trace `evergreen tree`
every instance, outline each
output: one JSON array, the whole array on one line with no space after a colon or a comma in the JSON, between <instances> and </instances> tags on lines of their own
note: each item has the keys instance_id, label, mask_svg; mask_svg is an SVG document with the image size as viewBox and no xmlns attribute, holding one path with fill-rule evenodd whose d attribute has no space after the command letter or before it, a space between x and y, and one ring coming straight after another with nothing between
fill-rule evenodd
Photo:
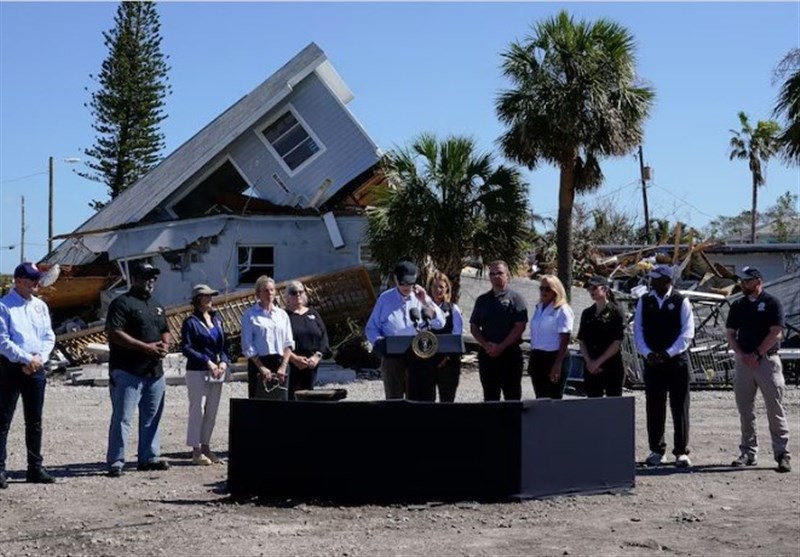
<instances>
[{"instance_id":1,"label":"evergreen tree","mask_svg":"<svg viewBox=\"0 0 800 557\"><path fill-rule=\"evenodd\" d=\"M161 151L164 147L164 137L158 126L167 117L163 110L166 96L171 93L167 74L170 69L161 50L160 20L154 2L120 2L115 16L113 29L103 33L104 43L109 52L97 76L89 76L99 84L99 89L93 92L88 106L94 120L93 127L96 133L94 146L83 151L90 160L86 163L89 170L79 175L107 185L112 200L145 174L159 162ZM97 210L102 209L107 202L94 200L90 205Z\"/></svg>"}]
</instances>

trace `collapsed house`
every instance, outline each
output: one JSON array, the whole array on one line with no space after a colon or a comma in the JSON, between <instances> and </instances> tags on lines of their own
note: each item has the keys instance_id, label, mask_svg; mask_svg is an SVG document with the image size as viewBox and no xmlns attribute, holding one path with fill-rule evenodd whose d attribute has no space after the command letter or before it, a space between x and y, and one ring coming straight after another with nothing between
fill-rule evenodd
<instances>
[{"instance_id":1,"label":"collapsed house","mask_svg":"<svg viewBox=\"0 0 800 557\"><path fill-rule=\"evenodd\" d=\"M258 275L268 275L279 281L352 267L369 261L364 210L373 188L384 181L378 165L382 153L346 106L354 97L323 51L313 42L248 94L235 103L167 157L162 162L70 234L42 263L60 266L66 271L42 296L53 307L68 311L79 291L81 304L105 305L126 288L130 264L144 260L161 270L157 297L166 307L187 303L192 284L207 283L225 293L251 289Z\"/></svg>"}]
</instances>

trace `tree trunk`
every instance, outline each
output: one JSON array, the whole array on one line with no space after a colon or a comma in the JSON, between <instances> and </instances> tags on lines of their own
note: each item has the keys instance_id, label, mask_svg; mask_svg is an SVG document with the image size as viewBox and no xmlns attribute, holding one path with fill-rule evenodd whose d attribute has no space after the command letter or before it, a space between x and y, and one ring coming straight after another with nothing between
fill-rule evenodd
<instances>
[{"instance_id":1,"label":"tree trunk","mask_svg":"<svg viewBox=\"0 0 800 557\"><path fill-rule=\"evenodd\" d=\"M755 173L753 173L752 198L751 223L751 229L750 240L751 244L755 244L756 238L756 228L757 194L757 189L758 185L757 178Z\"/></svg>"},{"instance_id":2,"label":"tree trunk","mask_svg":"<svg viewBox=\"0 0 800 557\"><path fill-rule=\"evenodd\" d=\"M571 300L572 274L572 215L575 192L575 161L577 157L577 149L575 149L569 158L560 164L559 204L556 235L558 276L564 286L568 300Z\"/></svg>"}]
</instances>

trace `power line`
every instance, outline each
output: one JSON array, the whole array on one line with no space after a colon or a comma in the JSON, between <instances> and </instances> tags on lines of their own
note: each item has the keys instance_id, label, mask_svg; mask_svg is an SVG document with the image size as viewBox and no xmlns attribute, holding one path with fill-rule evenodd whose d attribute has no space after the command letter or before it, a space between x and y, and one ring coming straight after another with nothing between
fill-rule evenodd
<instances>
[{"instance_id":1,"label":"power line","mask_svg":"<svg viewBox=\"0 0 800 557\"><path fill-rule=\"evenodd\" d=\"M655 183L651 181L651 185L665 192L680 202L701 214L710 218L716 218L716 216L706 213L695 206L691 204L677 196L667 189L662 187Z\"/></svg>"},{"instance_id":2,"label":"power line","mask_svg":"<svg viewBox=\"0 0 800 557\"><path fill-rule=\"evenodd\" d=\"M48 174L47 170L42 172L40 172L28 175L15 178L0 180L0 183L4 184L19 181L33 177Z\"/></svg>"}]
</instances>

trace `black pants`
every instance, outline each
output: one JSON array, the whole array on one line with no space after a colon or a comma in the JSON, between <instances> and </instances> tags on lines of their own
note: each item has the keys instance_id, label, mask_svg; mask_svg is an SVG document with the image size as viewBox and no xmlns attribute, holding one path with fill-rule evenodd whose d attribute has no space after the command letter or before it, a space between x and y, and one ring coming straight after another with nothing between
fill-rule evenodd
<instances>
[{"instance_id":1,"label":"black pants","mask_svg":"<svg viewBox=\"0 0 800 557\"><path fill-rule=\"evenodd\" d=\"M528 372L531 378L533 388L536 398L562 399L567 379L569 368L569 356L566 354L561 367L561 373L557 382L550 381L550 372L558 354L558 351L552 351L532 350L529 359Z\"/></svg>"},{"instance_id":2,"label":"black pants","mask_svg":"<svg viewBox=\"0 0 800 557\"><path fill-rule=\"evenodd\" d=\"M15 411L18 399L22 397L25 428L25 437L27 452L27 464L29 471L41 468L43 459L41 454L42 438L42 418L45 393L46 377L43 369L32 375L25 374L22 370L22 365L10 363L6 360L0 364L0 471L5 471L5 467L7 455L7 440L9 431Z\"/></svg>"},{"instance_id":3,"label":"black pants","mask_svg":"<svg viewBox=\"0 0 800 557\"><path fill-rule=\"evenodd\" d=\"M622 396L624 380L624 368L621 355L617 354L605 362L601 367L601 371L595 374L591 374L585 369L583 375L583 385L587 398L596 398L606 396Z\"/></svg>"},{"instance_id":4,"label":"black pants","mask_svg":"<svg viewBox=\"0 0 800 557\"><path fill-rule=\"evenodd\" d=\"M295 392L298 390L313 390L316 381L318 368L309 369L311 368L301 369L291 364L289 366L290 372L288 382L288 400L295 400Z\"/></svg>"},{"instance_id":5,"label":"black pants","mask_svg":"<svg viewBox=\"0 0 800 557\"><path fill-rule=\"evenodd\" d=\"M501 392L505 400L521 400L522 391L521 384L523 361L521 348L517 345L507 348L498 358L491 358L482 350L478 353L479 373L485 401L500 401Z\"/></svg>"},{"instance_id":6,"label":"black pants","mask_svg":"<svg viewBox=\"0 0 800 557\"><path fill-rule=\"evenodd\" d=\"M258 369L252 361L248 358L248 398L255 398L255 395L258 383L262 380ZM276 372L283 358L283 356L279 354L272 355L258 356L258 357L262 364L274 373Z\"/></svg>"},{"instance_id":7,"label":"black pants","mask_svg":"<svg viewBox=\"0 0 800 557\"><path fill-rule=\"evenodd\" d=\"M447 359L444 365L440 365L443 358L439 358L434 365L434 381L439 394L439 402L454 402L460 377L461 363L459 355L450 355Z\"/></svg>"},{"instance_id":8,"label":"black pants","mask_svg":"<svg viewBox=\"0 0 800 557\"><path fill-rule=\"evenodd\" d=\"M669 360L665 364L651 365L645 364L644 371L648 440L651 452L664 454L666 450L666 444L664 438L666 415L666 403L668 394L674 429L674 455L689 454L688 444L689 440L690 376L688 361L685 357L678 356Z\"/></svg>"}]
</instances>

